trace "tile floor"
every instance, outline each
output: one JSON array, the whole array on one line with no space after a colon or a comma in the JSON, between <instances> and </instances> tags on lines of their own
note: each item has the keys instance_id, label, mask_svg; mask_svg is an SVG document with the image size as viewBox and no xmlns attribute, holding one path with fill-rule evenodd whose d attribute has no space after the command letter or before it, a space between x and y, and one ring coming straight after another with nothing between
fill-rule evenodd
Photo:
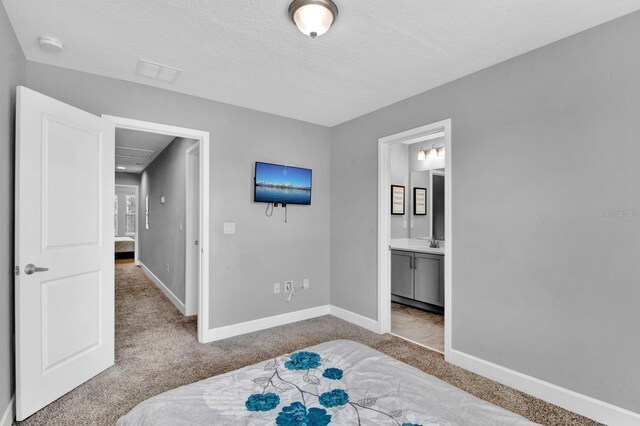
<instances>
[{"instance_id":1,"label":"tile floor","mask_svg":"<svg viewBox=\"0 0 640 426\"><path fill-rule=\"evenodd\" d=\"M396 303L392 303L391 316L391 329L392 333L428 347L440 352L444 352L444 315L429 312Z\"/></svg>"}]
</instances>

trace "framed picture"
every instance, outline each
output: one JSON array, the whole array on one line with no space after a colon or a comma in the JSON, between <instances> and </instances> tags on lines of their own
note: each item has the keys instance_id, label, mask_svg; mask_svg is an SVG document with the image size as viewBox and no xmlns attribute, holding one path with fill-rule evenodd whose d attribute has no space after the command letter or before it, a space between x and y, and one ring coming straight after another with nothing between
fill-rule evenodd
<instances>
[{"instance_id":1,"label":"framed picture","mask_svg":"<svg viewBox=\"0 0 640 426\"><path fill-rule=\"evenodd\" d=\"M426 206L426 201L427 189L419 187L414 187L413 192L413 215L427 215Z\"/></svg>"},{"instance_id":2,"label":"framed picture","mask_svg":"<svg viewBox=\"0 0 640 426\"><path fill-rule=\"evenodd\" d=\"M391 215L405 215L405 187L397 185L391 185Z\"/></svg>"}]
</instances>

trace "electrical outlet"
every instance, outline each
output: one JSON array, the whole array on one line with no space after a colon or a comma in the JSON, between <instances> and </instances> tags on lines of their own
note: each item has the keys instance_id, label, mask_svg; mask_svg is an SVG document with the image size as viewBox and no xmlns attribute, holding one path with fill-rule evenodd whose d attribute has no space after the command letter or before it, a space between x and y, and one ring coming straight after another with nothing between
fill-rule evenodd
<instances>
[{"instance_id":1,"label":"electrical outlet","mask_svg":"<svg viewBox=\"0 0 640 426\"><path fill-rule=\"evenodd\" d=\"M310 283L308 278L305 278L303 281L303 289L308 289L310 287Z\"/></svg>"},{"instance_id":2,"label":"electrical outlet","mask_svg":"<svg viewBox=\"0 0 640 426\"><path fill-rule=\"evenodd\" d=\"M281 284L278 282L273 284L273 290L274 294L280 294L281 290Z\"/></svg>"},{"instance_id":3,"label":"electrical outlet","mask_svg":"<svg viewBox=\"0 0 640 426\"><path fill-rule=\"evenodd\" d=\"M403 229L407 229L407 221L405 221L407 220L403 221Z\"/></svg>"},{"instance_id":4,"label":"electrical outlet","mask_svg":"<svg viewBox=\"0 0 640 426\"><path fill-rule=\"evenodd\" d=\"M236 224L233 222L229 222L231 223L224 223L224 230L223 228L224 234L235 234L236 230Z\"/></svg>"},{"instance_id":5,"label":"electrical outlet","mask_svg":"<svg viewBox=\"0 0 640 426\"><path fill-rule=\"evenodd\" d=\"M292 291L293 285L293 281L289 280L290 281L285 281L285 284L284 289L285 293L289 293Z\"/></svg>"}]
</instances>

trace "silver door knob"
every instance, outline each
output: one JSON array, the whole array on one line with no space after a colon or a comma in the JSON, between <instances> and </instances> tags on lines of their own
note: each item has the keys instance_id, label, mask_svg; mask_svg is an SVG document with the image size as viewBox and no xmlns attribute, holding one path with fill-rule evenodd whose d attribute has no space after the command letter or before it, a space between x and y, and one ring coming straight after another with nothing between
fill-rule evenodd
<instances>
[{"instance_id":1,"label":"silver door knob","mask_svg":"<svg viewBox=\"0 0 640 426\"><path fill-rule=\"evenodd\" d=\"M34 273L35 272L44 272L49 270L48 268L40 267L36 267L35 265L31 264L27 264L24 269L25 273L28 275L30 275Z\"/></svg>"}]
</instances>

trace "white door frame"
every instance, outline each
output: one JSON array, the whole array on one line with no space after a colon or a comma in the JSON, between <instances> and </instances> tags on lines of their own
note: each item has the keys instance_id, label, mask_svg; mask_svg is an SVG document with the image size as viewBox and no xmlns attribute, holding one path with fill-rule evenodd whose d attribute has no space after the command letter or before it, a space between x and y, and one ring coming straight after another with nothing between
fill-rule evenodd
<instances>
[{"instance_id":1,"label":"white door frame","mask_svg":"<svg viewBox=\"0 0 640 426\"><path fill-rule=\"evenodd\" d=\"M451 118L378 139L378 321L380 333L389 333L391 329L391 260L390 243L391 237L390 214L390 194L391 176L390 157L391 145L399 143L407 144L421 142L428 139L435 133L444 131L445 149L445 232L446 236L445 249L445 335L444 339L445 355L445 360L449 360L451 352L452 334L452 252L452 211L451 122Z\"/></svg>"},{"instance_id":2,"label":"white door frame","mask_svg":"<svg viewBox=\"0 0 640 426\"><path fill-rule=\"evenodd\" d=\"M198 152L198 159L200 156L200 142L197 142L186 150L186 156L185 160L186 164L186 178L185 182L186 186L185 232L185 294L185 315L188 316L197 314L197 283L199 279L197 276L197 270L195 274L190 267L193 263L192 245L194 240L201 237L193 235L194 223L194 208L193 204L194 200L193 187L193 173L190 159L194 151Z\"/></svg>"},{"instance_id":3,"label":"white door frame","mask_svg":"<svg viewBox=\"0 0 640 426\"><path fill-rule=\"evenodd\" d=\"M135 225L136 229L134 247L134 264L139 266L139 256L138 258L139 250L139 202L140 204L139 197L139 185L117 184L116 182L115 187L118 188L118 187L125 188L135 188L136 202L136 206Z\"/></svg>"},{"instance_id":4,"label":"white door frame","mask_svg":"<svg viewBox=\"0 0 640 426\"><path fill-rule=\"evenodd\" d=\"M209 329L209 226L210 162L210 137L209 132L138 120L106 115L102 116L109 119L114 123L116 128L180 137L197 140L200 146L200 227L199 238L201 251L199 281L198 290L197 331L198 342L206 343L206 336Z\"/></svg>"}]
</instances>

